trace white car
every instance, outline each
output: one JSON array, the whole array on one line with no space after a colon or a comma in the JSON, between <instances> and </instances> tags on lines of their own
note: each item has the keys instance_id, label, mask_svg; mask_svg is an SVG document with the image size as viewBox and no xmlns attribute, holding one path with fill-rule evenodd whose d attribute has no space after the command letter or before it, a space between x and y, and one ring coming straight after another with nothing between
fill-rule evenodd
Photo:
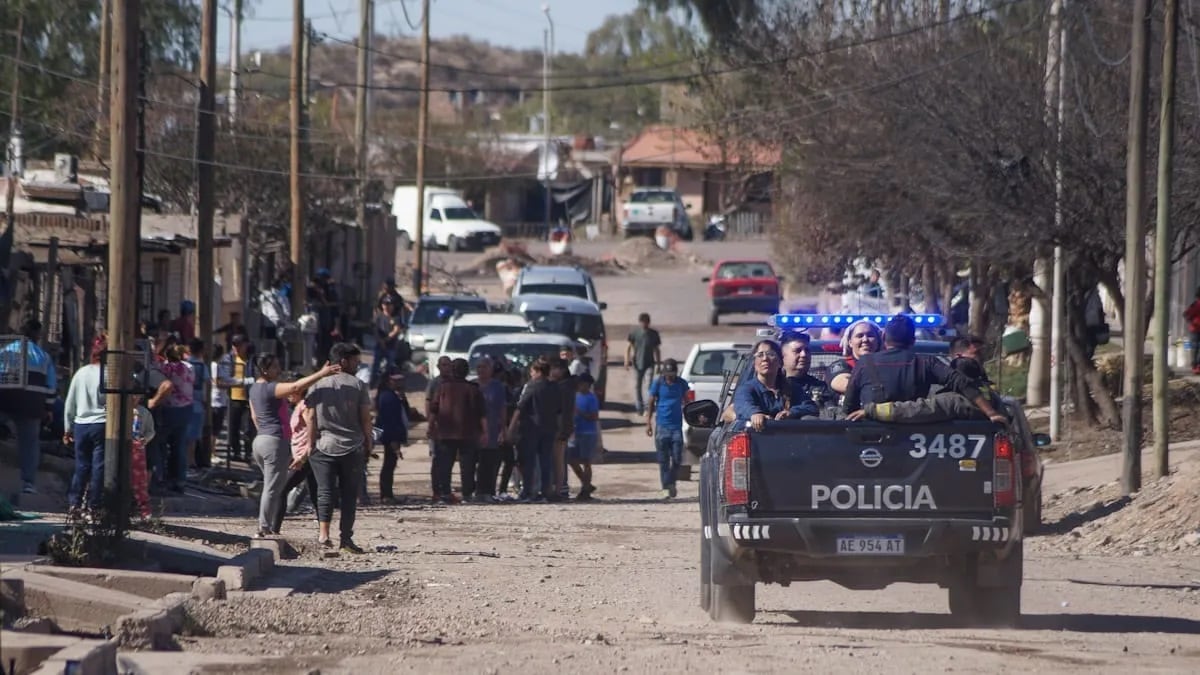
<instances>
[{"instance_id":1,"label":"white car","mask_svg":"<svg viewBox=\"0 0 1200 675\"><path fill-rule=\"evenodd\" d=\"M524 334L510 333L490 336L481 338L471 345L468 358L471 370L471 377L474 378L475 369L480 359L486 356L508 368L516 368L523 376L531 364L541 356L556 356L562 348L574 348L579 344L565 335L549 333Z\"/></svg>"},{"instance_id":2,"label":"white car","mask_svg":"<svg viewBox=\"0 0 1200 675\"><path fill-rule=\"evenodd\" d=\"M522 314L510 313L494 313L479 312L455 315L449 322L438 343L437 355L433 363L444 357L451 359L467 358L471 345L481 338L493 335L513 333L533 333L533 329L529 321Z\"/></svg>"},{"instance_id":3,"label":"white car","mask_svg":"<svg viewBox=\"0 0 1200 675\"><path fill-rule=\"evenodd\" d=\"M728 372L736 366L741 356L749 352L753 345L749 343L721 342L705 342L694 345L682 367L681 377L687 381L690 389L687 395L687 402L698 400L720 401L720 394ZM692 429L685 419L683 426L685 448L689 451L684 453L683 464L690 465L693 457L698 458L705 453L711 429Z\"/></svg>"},{"instance_id":4,"label":"white car","mask_svg":"<svg viewBox=\"0 0 1200 675\"><path fill-rule=\"evenodd\" d=\"M530 294L514 296L511 302L512 310L521 314L533 325L533 329L538 332L564 335L587 347L586 359L589 364L590 372L595 380L595 394L603 406L606 398L608 348L604 323L601 311L595 303L582 298L559 295Z\"/></svg>"}]
</instances>

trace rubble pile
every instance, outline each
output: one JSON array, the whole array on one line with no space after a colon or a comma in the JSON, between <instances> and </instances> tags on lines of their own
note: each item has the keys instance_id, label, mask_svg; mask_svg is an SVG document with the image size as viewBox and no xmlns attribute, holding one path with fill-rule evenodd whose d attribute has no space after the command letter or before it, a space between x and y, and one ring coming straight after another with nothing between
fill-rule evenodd
<instances>
[{"instance_id":1,"label":"rubble pile","mask_svg":"<svg viewBox=\"0 0 1200 675\"><path fill-rule=\"evenodd\" d=\"M1128 498L1122 497L1119 484L1115 482L1089 488L1076 488L1048 497L1045 506L1047 528L1063 534L1049 541L1041 540L1054 550L1081 553L1110 553L1141 555L1157 553L1184 552L1200 554L1200 458L1190 457L1177 465L1171 475L1160 479L1146 478L1141 491Z\"/></svg>"}]
</instances>

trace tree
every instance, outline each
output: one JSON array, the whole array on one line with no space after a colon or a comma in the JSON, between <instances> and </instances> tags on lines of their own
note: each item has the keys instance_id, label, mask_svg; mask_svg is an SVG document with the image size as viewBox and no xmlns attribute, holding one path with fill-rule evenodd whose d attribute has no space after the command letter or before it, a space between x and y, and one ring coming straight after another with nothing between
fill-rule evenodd
<instances>
[{"instance_id":1,"label":"tree","mask_svg":"<svg viewBox=\"0 0 1200 675\"><path fill-rule=\"evenodd\" d=\"M8 0L0 3L0 23L6 30L0 33L0 97L6 102L13 87L13 56L15 49L15 29L19 16L23 18L20 76L21 118L27 154L31 156L47 155L57 152L81 153L89 144L90 136L62 138L58 132L76 112L75 108L94 104L99 65L101 0ZM193 0L142 0L142 26L148 57L152 63L192 69L198 60L199 30L199 7ZM11 122L7 104L0 107L0 127L6 135Z\"/></svg>"},{"instance_id":2,"label":"tree","mask_svg":"<svg viewBox=\"0 0 1200 675\"><path fill-rule=\"evenodd\" d=\"M1127 49L1128 3L1112 0L1071 4L1066 20L1068 34L1066 119L1060 155L1044 100L1046 18L1042 4L975 0L947 3L947 14L931 3L876 2L879 11L836 11L837 3L810 2L781 3L764 1L746 3L730 25L705 22L724 69L736 71L743 88L735 106L712 99L711 118L739 125L741 134L783 146L782 204L789 209L776 233L786 263L813 271L814 281L836 280L851 261L860 257L882 262L944 302L960 270L970 270L977 300L991 296L990 288L1009 283L1034 295L1045 292L1030 281L1032 258L1061 244L1068 261L1070 354L1083 418L1116 428L1119 424L1111 393L1102 387L1086 350L1082 297L1100 284L1119 301L1123 298L1118 269L1124 250L1124 145L1128 64L1118 59ZM1200 202L1200 109L1192 97L1179 96L1174 250L1176 259L1194 247L1200 234L1196 211ZM1065 175L1062 225L1054 220L1055 161L1061 161ZM682 1L704 18L715 2ZM972 330L986 330L987 311L978 311Z\"/></svg>"}]
</instances>

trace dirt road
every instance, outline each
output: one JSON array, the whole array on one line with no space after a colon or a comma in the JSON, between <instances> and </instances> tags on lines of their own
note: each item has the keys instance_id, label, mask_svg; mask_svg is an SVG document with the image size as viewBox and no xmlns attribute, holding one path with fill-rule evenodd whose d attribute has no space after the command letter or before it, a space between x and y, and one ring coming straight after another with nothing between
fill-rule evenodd
<instances>
[{"instance_id":1,"label":"dirt road","mask_svg":"<svg viewBox=\"0 0 1200 675\"><path fill-rule=\"evenodd\" d=\"M1200 560L1196 557L1092 557L1054 554L1052 533L1026 558L1023 627L1017 630L960 629L949 619L945 591L929 586L897 585L883 591L853 592L825 582L759 588L759 616L751 626L714 625L698 607L698 522L695 483L681 483L680 497L667 503L657 499L657 470L643 426L627 412L604 411L605 439L613 460L597 468L597 501L583 504L368 507L360 515L357 537L369 554L322 560L314 550L315 528L309 516L289 518L284 533L305 551L276 575L273 585L295 591L284 597L268 588L227 602L194 605L197 635L181 640L184 651L252 655L257 663L213 667L212 672L426 673L437 672L909 672L1085 671L1200 672ZM694 339L746 338L750 327L698 327L704 305L698 270L677 269L660 273L598 279L610 326L627 325L644 306L667 331L665 355L683 356ZM409 447L398 471L399 493L428 495L428 460L423 446ZM631 400L630 376L613 366L610 397L619 404ZM249 521L182 520L176 522L248 535ZM624 347L619 335L610 338L614 357Z\"/></svg>"}]
</instances>

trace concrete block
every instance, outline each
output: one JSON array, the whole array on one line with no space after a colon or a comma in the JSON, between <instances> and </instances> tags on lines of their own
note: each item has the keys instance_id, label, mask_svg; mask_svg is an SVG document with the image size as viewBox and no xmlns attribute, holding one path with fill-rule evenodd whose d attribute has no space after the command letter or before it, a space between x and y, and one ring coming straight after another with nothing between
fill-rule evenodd
<instances>
[{"instance_id":1,"label":"concrete block","mask_svg":"<svg viewBox=\"0 0 1200 675\"><path fill-rule=\"evenodd\" d=\"M250 541L250 550L262 549L271 551L276 562L287 559L292 559L298 557L298 554L293 546L285 539L281 537L267 537L263 538L255 538Z\"/></svg>"},{"instance_id":2,"label":"concrete block","mask_svg":"<svg viewBox=\"0 0 1200 675\"><path fill-rule=\"evenodd\" d=\"M129 554L158 562L164 570L179 574L201 576L214 576L219 566L229 564L234 556L211 547L184 541L144 531L130 531L124 544Z\"/></svg>"},{"instance_id":3,"label":"concrete block","mask_svg":"<svg viewBox=\"0 0 1200 675\"><path fill-rule=\"evenodd\" d=\"M117 642L110 640L79 640L74 644L68 646L43 663L41 668L35 671L35 675L62 675L67 672L76 675L117 675Z\"/></svg>"},{"instance_id":4,"label":"concrete block","mask_svg":"<svg viewBox=\"0 0 1200 675\"><path fill-rule=\"evenodd\" d=\"M202 577L195 580L192 590L191 597L198 600L225 600L227 597L227 590L224 580L210 577Z\"/></svg>"},{"instance_id":5,"label":"concrete block","mask_svg":"<svg viewBox=\"0 0 1200 675\"><path fill-rule=\"evenodd\" d=\"M172 636L177 632L177 627L169 612L163 609L145 609L121 616L117 620L113 636L122 649L169 649L172 645Z\"/></svg>"},{"instance_id":6,"label":"concrete block","mask_svg":"<svg viewBox=\"0 0 1200 675\"><path fill-rule=\"evenodd\" d=\"M254 579L248 578L247 569L243 564L221 565L217 570L216 577L229 591L242 590Z\"/></svg>"},{"instance_id":7,"label":"concrete block","mask_svg":"<svg viewBox=\"0 0 1200 675\"><path fill-rule=\"evenodd\" d=\"M207 673L275 672L280 669L276 663L273 669L272 658L239 654L215 654L196 652L163 652L142 651L138 652L121 652L116 656L120 673Z\"/></svg>"},{"instance_id":8,"label":"concrete block","mask_svg":"<svg viewBox=\"0 0 1200 675\"><path fill-rule=\"evenodd\" d=\"M44 544L54 535L64 530L64 524L61 517L56 516L51 520L9 521L0 523L0 550L7 556L36 556Z\"/></svg>"},{"instance_id":9,"label":"concrete block","mask_svg":"<svg viewBox=\"0 0 1200 675\"><path fill-rule=\"evenodd\" d=\"M237 556L245 559L248 565L256 566L257 572L256 577L269 574L274 568L277 557L274 549L253 549Z\"/></svg>"},{"instance_id":10,"label":"concrete block","mask_svg":"<svg viewBox=\"0 0 1200 675\"><path fill-rule=\"evenodd\" d=\"M106 627L113 627L118 617L152 606L152 601L130 594L52 576L21 570L7 570L4 578L16 578L23 582L26 614L50 618L64 631L90 633L102 633Z\"/></svg>"},{"instance_id":11,"label":"concrete block","mask_svg":"<svg viewBox=\"0 0 1200 675\"><path fill-rule=\"evenodd\" d=\"M26 570L141 596L150 599L156 599L170 593L183 592L190 592L195 576L153 572L112 569L58 567L47 565L30 565Z\"/></svg>"},{"instance_id":12,"label":"concrete block","mask_svg":"<svg viewBox=\"0 0 1200 675\"><path fill-rule=\"evenodd\" d=\"M5 673L9 672L10 664L16 665L10 669L14 673L28 673L33 671L64 648L81 641L79 637L59 635L49 635L0 630L0 661Z\"/></svg>"},{"instance_id":13,"label":"concrete block","mask_svg":"<svg viewBox=\"0 0 1200 675\"><path fill-rule=\"evenodd\" d=\"M14 578L0 577L0 612L7 618L23 616L25 612L24 587L23 580Z\"/></svg>"}]
</instances>

